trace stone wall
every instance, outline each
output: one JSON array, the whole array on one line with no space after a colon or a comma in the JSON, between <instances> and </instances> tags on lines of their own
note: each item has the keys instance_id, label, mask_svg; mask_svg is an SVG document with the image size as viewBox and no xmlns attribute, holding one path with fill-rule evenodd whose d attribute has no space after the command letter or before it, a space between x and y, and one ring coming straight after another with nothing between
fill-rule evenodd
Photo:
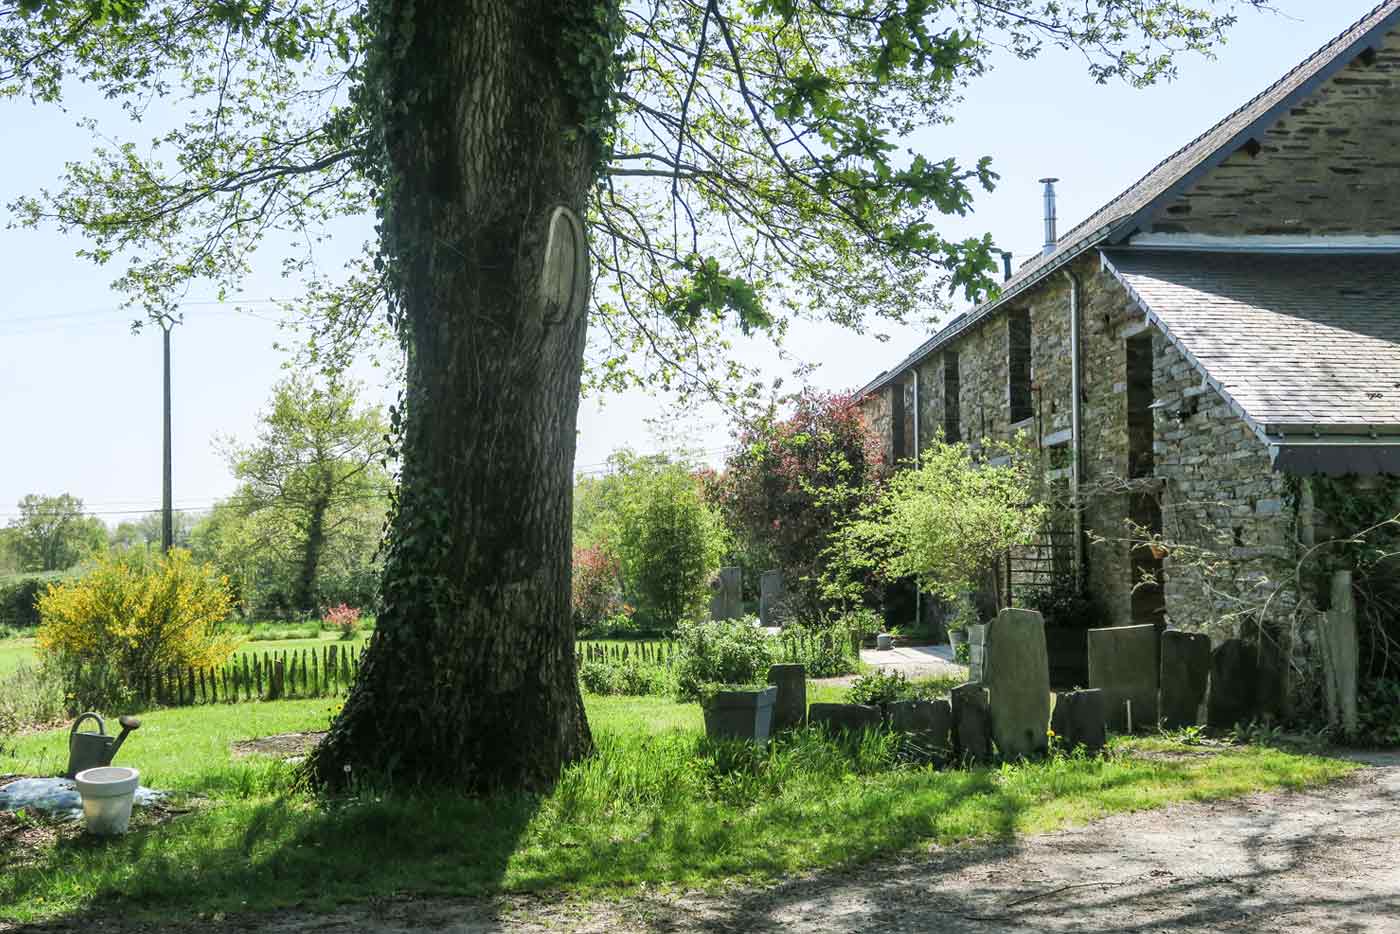
<instances>
[{"instance_id":1,"label":"stone wall","mask_svg":"<svg viewBox=\"0 0 1400 934\"><path fill-rule=\"evenodd\" d=\"M1394 195L1400 182L1400 34L1392 31L1370 61L1359 57L1253 141L1233 154L1156 217L1153 231L1221 235L1262 234L1400 234L1400 205Z\"/></svg>"},{"instance_id":2,"label":"stone wall","mask_svg":"<svg viewBox=\"0 0 1400 934\"><path fill-rule=\"evenodd\" d=\"M1154 450L1155 472L1160 480L1164 538L1182 553L1165 557L1164 567L1167 615L1172 626L1195 631L1208 631L1218 639L1238 633L1242 613L1265 602L1279 582L1291 577L1296 531L1296 505L1289 500L1285 476L1272 471L1266 446L1214 388L1203 387L1199 372L1159 332L1154 335L1154 393L1168 405L1156 413ZM1275 601L1276 618L1292 609L1291 596Z\"/></svg>"},{"instance_id":3,"label":"stone wall","mask_svg":"<svg viewBox=\"0 0 1400 934\"><path fill-rule=\"evenodd\" d=\"M1160 530L1166 539L1229 541L1224 551L1241 586L1272 571L1293 533L1293 513L1283 493L1283 479L1272 472L1264 445L1214 390L1202 389L1200 376L1160 332L1148 325L1121 285L1090 254L1071 266L1080 283L1081 400L1083 521L1086 532L1086 582L1103 604L1110 625L1165 621L1191 630L1208 630L1232 604L1180 561L1153 562L1148 549L1133 546L1140 526ZM957 352L960 373L958 401L964 440L1009 440L1019 431L1038 444L1047 479L1067 490L1069 472L1070 394L1069 281L1058 275L1030 292L1018 305L1029 313L1032 333L1033 418L1012 424L1008 386L1009 332L1005 315L995 314L962 333L946 348ZM919 436L927 446L945 424L945 347L920 363ZM1169 403L1151 415L1150 476L1130 482L1130 445L1144 443L1142 400L1147 397ZM1132 393L1129 384L1129 340L1146 338L1151 344L1151 386L1141 384L1146 375L1138 369ZM867 417L890 445L890 394L887 388L865 401ZM1165 581L1166 620L1139 584L1145 570ZM1129 395L1137 397L1138 415L1130 420Z\"/></svg>"}]
</instances>

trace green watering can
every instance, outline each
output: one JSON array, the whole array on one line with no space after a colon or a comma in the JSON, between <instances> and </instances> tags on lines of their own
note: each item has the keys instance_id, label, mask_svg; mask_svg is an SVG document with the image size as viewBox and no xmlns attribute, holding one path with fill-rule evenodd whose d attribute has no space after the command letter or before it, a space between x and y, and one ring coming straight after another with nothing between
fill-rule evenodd
<instances>
[{"instance_id":1,"label":"green watering can","mask_svg":"<svg viewBox=\"0 0 1400 934\"><path fill-rule=\"evenodd\" d=\"M121 716L118 721L122 727L120 734L114 737L106 734L104 720L96 712L85 712L75 720L70 730L69 747L70 756L65 776L71 779L79 772L93 768L109 766L116 753L130 732L140 727L140 719L129 716ZM97 722L98 732L79 732L78 727L89 717Z\"/></svg>"}]
</instances>

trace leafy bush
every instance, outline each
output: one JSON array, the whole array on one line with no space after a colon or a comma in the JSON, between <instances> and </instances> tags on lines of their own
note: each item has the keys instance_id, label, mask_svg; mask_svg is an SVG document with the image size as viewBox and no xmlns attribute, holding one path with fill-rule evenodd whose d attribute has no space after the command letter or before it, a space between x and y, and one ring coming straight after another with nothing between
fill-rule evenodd
<instances>
[{"instance_id":1,"label":"leafy bush","mask_svg":"<svg viewBox=\"0 0 1400 934\"><path fill-rule=\"evenodd\" d=\"M858 657L852 643L852 634L861 632L860 627L866 622L861 618L853 618L849 614L826 623L817 625L791 624L783 629L779 637L782 648L782 661L803 664L809 677L820 678L845 676L858 670Z\"/></svg>"},{"instance_id":2,"label":"leafy bush","mask_svg":"<svg viewBox=\"0 0 1400 934\"><path fill-rule=\"evenodd\" d=\"M663 667L645 664L636 660L618 661L590 659L581 663L579 673L580 683L586 692L599 695L661 696L671 692L671 679L668 671Z\"/></svg>"},{"instance_id":3,"label":"leafy bush","mask_svg":"<svg viewBox=\"0 0 1400 934\"><path fill-rule=\"evenodd\" d=\"M70 578L70 573L36 573L15 575L0 578L0 625L26 629L35 627L40 623L37 600L49 585Z\"/></svg>"},{"instance_id":4,"label":"leafy bush","mask_svg":"<svg viewBox=\"0 0 1400 934\"><path fill-rule=\"evenodd\" d=\"M1369 745L1390 747L1400 745L1400 680L1378 679L1363 685L1358 700L1358 740Z\"/></svg>"},{"instance_id":5,"label":"leafy bush","mask_svg":"<svg viewBox=\"0 0 1400 934\"><path fill-rule=\"evenodd\" d=\"M915 577L927 591L954 600L975 587L984 573L1011 547L1027 545L1037 537L1047 514L1046 506L1034 502L1036 461L1020 447L986 447L976 456L965 443L949 444L939 439L924 451L916 468L895 473L882 489L876 501L861 511L859 518L844 525L829 554L827 576L831 593L846 593L872 572L888 582ZM993 466L986 458L999 454L1007 461Z\"/></svg>"},{"instance_id":6,"label":"leafy bush","mask_svg":"<svg viewBox=\"0 0 1400 934\"><path fill-rule=\"evenodd\" d=\"M338 631L340 640L348 640L353 639L359 627L360 609L342 604L328 608L323 615L323 626Z\"/></svg>"},{"instance_id":7,"label":"leafy bush","mask_svg":"<svg viewBox=\"0 0 1400 934\"><path fill-rule=\"evenodd\" d=\"M623 614L619 561L599 543L590 547L574 549L572 568L572 604L576 627L580 630L598 630L603 623Z\"/></svg>"},{"instance_id":8,"label":"leafy bush","mask_svg":"<svg viewBox=\"0 0 1400 934\"><path fill-rule=\"evenodd\" d=\"M878 670L855 679L848 692L849 701L856 704L881 705L900 700L913 699L915 695L915 688L902 672Z\"/></svg>"},{"instance_id":9,"label":"leafy bush","mask_svg":"<svg viewBox=\"0 0 1400 934\"><path fill-rule=\"evenodd\" d=\"M722 684L747 684L766 679L767 669L778 659L777 644L757 624L756 618L751 616L733 620L682 624L677 633L676 687L678 698L683 701L696 701L702 697L707 685Z\"/></svg>"},{"instance_id":10,"label":"leafy bush","mask_svg":"<svg viewBox=\"0 0 1400 934\"><path fill-rule=\"evenodd\" d=\"M212 667L225 663L238 644L222 627L232 605L226 582L210 565L197 565L186 550L176 549L165 556L136 552L102 558L88 575L74 582L51 586L38 602L42 621L36 636L41 653L63 673L66 686L80 707L106 707L127 701L142 683L171 668Z\"/></svg>"}]
</instances>

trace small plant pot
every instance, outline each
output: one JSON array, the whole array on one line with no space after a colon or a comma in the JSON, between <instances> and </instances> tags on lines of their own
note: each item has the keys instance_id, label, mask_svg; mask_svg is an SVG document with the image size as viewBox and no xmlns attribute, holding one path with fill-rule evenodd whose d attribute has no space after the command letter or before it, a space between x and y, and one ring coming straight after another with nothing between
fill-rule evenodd
<instances>
[{"instance_id":1,"label":"small plant pot","mask_svg":"<svg viewBox=\"0 0 1400 934\"><path fill-rule=\"evenodd\" d=\"M764 689L749 691L720 691L704 705L704 717L707 737L713 739L740 739L762 744L767 742L771 730L774 708L778 691L776 685Z\"/></svg>"},{"instance_id":2,"label":"small plant pot","mask_svg":"<svg viewBox=\"0 0 1400 934\"><path fill-rule=\"evenodd\" d=\"M86 828L89 833L100 836L120 835L127 832L136 789L139 784L139 771L131 768L107 766L80 771L75 777L75 782L82 799Z\"/></svg>"},{"instance_id":3,"label":"small plant pot","mask_svg":"<svg viewBox=\"0 0 1400 934\"><path fill-rule=\"evenodd\" d=\"M889 650L893 648L894 637L888 633L879 633L876 637L876 646L877 650Z\"/></svg>"}]
</instances>

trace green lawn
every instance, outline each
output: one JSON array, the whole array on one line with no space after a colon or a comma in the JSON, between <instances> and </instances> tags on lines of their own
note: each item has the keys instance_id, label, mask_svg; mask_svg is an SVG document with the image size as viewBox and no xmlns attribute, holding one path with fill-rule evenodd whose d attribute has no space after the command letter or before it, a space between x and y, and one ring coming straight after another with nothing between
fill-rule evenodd
<instances>
[{"instance_id":1,"label":"green lawn","mask_svg":"<svg viewBox=\"0 0 1400 934\"><path fill-rule=\"evenodd\" d=\"M34 640L30 638L5 638L0 640L0 679L24 666L31 664L35 656Z\"/></svg>"},{"instance_id":2,"label":"green lawn","mask_svg":"<svg viewBox=\"0 0 1400 934\"><path fill-rule=\"evenodd\" d=\"M1166 740L1118 740L1104 759L1062 758L994 769L943 771L900 763L892 738L874 733L856 748L835 743L816 731L799 732L761 752L742 745L711 746L703 740L700 708L654 698L589 698L585 698L599 754L569 769L555 790L544 797L510 793L480 800L449 793L418 794L363 788L355 798L325 801L297 788L292 770L270 757L231 761L228 746L235 739L324 726L334 700L218 705L151 712L118 760L140 768L148 784L182 793L176 803L190 811L158 826L144 816L124 838L98 842L68 833L25 855L0 853L0 917L27 922L101 904L128 913L256 910L298 904L313 909L390 893L477 894L529 890L614 891L644 882L705 885L728 879L764 880L815 868L856 863L921 844L1040 831L1114 812L1327 781L1353 768L1349 764L1261 747L1229 748L1214 756L1137 758L1135 750L1176 748ZM57 731L22 738L16 754L0 758L0 772L51 773L63 763L65 736Z\"/></svg>"}]
</instances>

